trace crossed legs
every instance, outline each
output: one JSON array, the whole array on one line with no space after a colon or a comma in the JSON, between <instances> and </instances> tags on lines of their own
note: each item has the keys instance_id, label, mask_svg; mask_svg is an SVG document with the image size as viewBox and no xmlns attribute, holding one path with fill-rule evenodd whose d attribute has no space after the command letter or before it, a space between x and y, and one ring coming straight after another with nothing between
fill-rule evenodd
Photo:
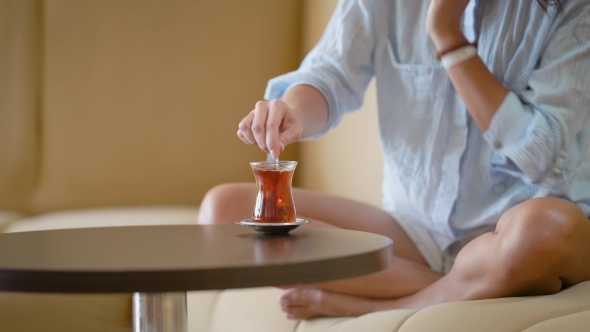
<instances>
[{"instance_id":1,"label":"crossed legs","mask_svg":"<svg viewBox=\"0 0 590 332\"><path fill-rule=\"evenodd\" d=\"M400 308L423 308L440 303L454 301L555 293L565 287L590 279L590 247L587 243L590 236L590 223L578 207L567 201L554 198L541 198L529 200L510 209L500 218L495 232L486 233L472 241L460 251L450 272L445 276L430 269L416 247L398 224L390 215L379 208L345 199L294 188L298 214L314 221L313 225L324 227L334 227L372 232L390 237L395 242L395 255L392 267L384 271L362 277L311 285L305 288L286 289L279 302L289 318L306 319L318 316L357 316L370 312ZM228 184L216 187L208 193L202 203L199 218L199 223L228 223L250 217L255 191L253 184Z\"/></svg>"}]
</instances>

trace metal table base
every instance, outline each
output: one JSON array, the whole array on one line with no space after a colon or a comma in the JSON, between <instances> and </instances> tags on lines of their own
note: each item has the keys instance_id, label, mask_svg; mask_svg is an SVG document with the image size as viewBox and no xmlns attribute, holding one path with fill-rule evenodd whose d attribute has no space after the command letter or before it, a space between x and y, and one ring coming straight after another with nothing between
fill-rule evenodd
<instances>
[{"instance_id":1,"label":"metal table base","mask_svg":"<svg viewBox=\"0 0 590 332\"><path fill-rule=\"evenodd\" d=\"M137 292L133 294L133 323L135 332L188 332L187 315L187 296L186 292L170 293L141 293Z\"/></svg>"}]
</instances>

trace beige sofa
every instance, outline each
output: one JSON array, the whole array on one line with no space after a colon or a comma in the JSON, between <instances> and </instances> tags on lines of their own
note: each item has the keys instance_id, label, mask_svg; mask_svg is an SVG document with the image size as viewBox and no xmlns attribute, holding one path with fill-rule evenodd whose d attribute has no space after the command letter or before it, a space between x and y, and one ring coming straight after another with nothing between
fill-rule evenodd
<instances>
[{"instance_id":1,"label":"beige sofa","mask_svg":"<svg viewBox=\"0 0 590 332\"><path fill-rule=\"evenodd\" d=\"M199 202L208 189L218 183L253 179L247 162L265 157L256 148L243 146L235 137L236 124L261 95L268 78L296 68L303 50L308 49L318 35L334 5L335 0L156 1L0 0L0 228L5 232L78 227L195 223ZM320 319L303 322L285 320L276 303L279 291L272 288L191 292L188 301L190 331L342 331L586 331L590 329L590 283L584 283L552 296L451 303L419 311L401 310L376 313L356 318ZM0 331L129 331L131 327L131 304L129 294L84 295L0 293ZM374 202L379 199L366 193L378 191L379 178L357 180L364 164L341 163L336 174L324 158L344 160L331 143L351 137L337 131L320 141L289 149L282 158L301 161L297 182L304 186ZM378 142L362 144L365 152L367 144L377 151ZM354 121L357 128L365 121Z\"/></svg>"},{"instance_id":2,"label":"beige sofa","mask_svg":"<svg viewBox=\"0 0 590 332\"><path fill-rule=\"evenodd\" d=\"M356 318L324 318L301 322L287 320L280 311L277 302L280 291L274 288L262 288L197 292L189 292L188 301L189 331L194 332L203 331L220 332L241 331L264 332L349 332L366 331L379 332L412 331L523 331L531 332L570 331L588 331L590 326L590 282L585 282L555 295L538 297L514 298L451 303L435 306L425 310L396 310L375 313ZM129 331L131 327L131 299L129 295L78 295L26 294L2 292L0 296L0 331ZM197 208L181 207L153 208L127 208L93 209L51 213L22 219L10 226L8 231L26 231L36 229L47 229L120 225L163 224L186 224L195 223Z\"/></svg>"}]
</instances>

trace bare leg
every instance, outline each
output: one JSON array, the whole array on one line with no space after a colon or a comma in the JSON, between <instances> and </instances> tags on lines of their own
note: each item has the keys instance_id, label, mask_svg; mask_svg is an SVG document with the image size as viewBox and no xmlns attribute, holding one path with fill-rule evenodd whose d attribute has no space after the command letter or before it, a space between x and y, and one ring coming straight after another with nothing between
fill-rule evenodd
<instances>
[{"instance_id":1,"label":"bare leg","mask_svg":"<svg viewBox=\"0 0 590 332\"><path fill-rule=\"evenodd\" d=\"M516 296L553 294L568 286L590 279L590 222L578 207L567 201L554 198L540 198L530 200L514 207L505 213L500 219L495 233L484 234L470 243L460 252L450 273L416 293L399 299L379 300L310 289L291 295L290 306L283 307L292 318L305 319L317 316L357 316L369 312L402 308L411 308L420 309L440 303L462 300L472 300Z\"/></svg>"},{"instance_id":2,"label":"bare leg","mask_svg":"<svg viewBox=\"0 0 590 332\"><path fill-rule=\"evenodd\" d=\"M393 218L386 212L376 207L342 198L317 193L295 188L293 192L298 214L312 220L314 225L321 225L327 227L336 227L370 232L383 235L392 239L395 244L395 256L392 268L379 273L366 276L339 281L324 283L311 286L345 294L378 298L398 298L415 293L439 279L443 275L430 269L422 256L411 240ZM220 223L230 223L250 217L254 206L256 190L254 184L242 183L221 185L212 189L206 196L201 205L199 217L199 222L203 224ZM292 295L298 293L298 288L286 293ZM290 297L283 297L282 302L290 302Z\"/></svg>"}]
</instances>

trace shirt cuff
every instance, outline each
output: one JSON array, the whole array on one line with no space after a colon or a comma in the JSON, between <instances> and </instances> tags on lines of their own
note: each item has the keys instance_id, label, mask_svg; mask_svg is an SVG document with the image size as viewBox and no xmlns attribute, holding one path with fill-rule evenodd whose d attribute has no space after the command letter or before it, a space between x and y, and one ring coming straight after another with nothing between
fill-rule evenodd
<instances>
[{"instance_id":1,"label":"shirt cuff","mask_svg":"<svg viewBox=\"0 0 590 332\"><path fill-rule=\"evenodd\" d=\"M525 136L528 123L532 120L533 113L524 108L521 101L513 92L509 92L493 117L488 129L484 134L484 139L496 150L500 150L504 147L512 145L519 141Z\"/></svg>"},{"instance_id":2,"label":"shirt cuff","mask_svg":"<svg viewBox=\"0 0 590 332\"><path fill-rule=\"evenodd\" d=\"M488 129L483 135L484 139L493 147L494 151L503 157L504 161L504 166L509 173L514 173L514 166L522 172L528 179L532 183L541 180L542 172L540 172L538 163L540 160L535 161L533 155L521 147L523 141L526 141L527 129L534 116L532 111L523 105L522 101L513 92L509 92L500 106L494 115Z\"/></svg>"},{"instance_id":3,"label":"shirt cuff","mask_svg":"<svg viewBox=\"0 0 590 332\"><path fill-rule=\"evenodd\" d=\"M295 71L277 77L269 81L263 98L268 101L279 98L282 98L286 91L290 88L297 85L308 85L317 89L325 98L328 104L328 119L326 124L320 133L304 140L316 139L324 135L331 128L335 126L340 122L341 118L337 110L337 106L330 89L324 82L325 80L320 79L311 74L303 73L299 71Z\"/></svg>"}]
</instances>

